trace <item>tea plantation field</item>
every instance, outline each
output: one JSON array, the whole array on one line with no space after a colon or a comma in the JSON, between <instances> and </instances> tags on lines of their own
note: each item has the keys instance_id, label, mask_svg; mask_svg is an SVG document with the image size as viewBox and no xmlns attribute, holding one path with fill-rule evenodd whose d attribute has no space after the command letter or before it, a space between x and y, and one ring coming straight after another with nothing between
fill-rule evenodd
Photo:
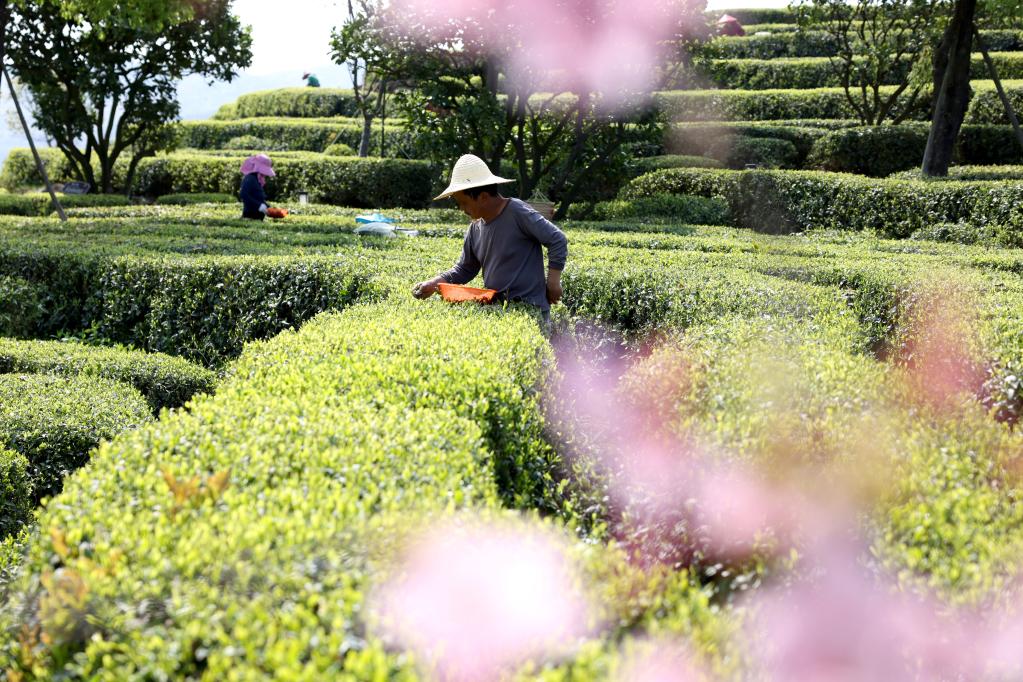
<instances>
[{"instance_id":1,"label":"tea plantation field","mask_svg":"<svg viewBox=\"0 0 1023 682\"><path fill-rule=\"evenodd\" d=\"M12 151L0 173L0 671L8 680L367 680L1012 679L1023 678L1019 587L1023 524L1023 154L977 53L970 67L973 93L948 179L920 178L930 110L925 92L895 125L863 126L830 61L839 47L825 31L798 30L789 9L733 10L749 35L713 38L652 100L662 116L616 175L568 210L569 259L549 329L528 309L413 300L411 286L450 267L462 248L466 216L429 202L447 182L410 121L391 117L376 128L367 158L355 157L363 126L349 90L305 88L248 93L207 120L181 122L177 151L143 159L129 183L127 158L114 169L116 195L63 196L70 222L58 222L27 150ZM240 162L263 151L274 159L267 198L292 212L284 221L240 221ZM1023 35L1017 22L981 30L1012 101L1023 107ZM355 235L355 215L379 209L419 235L391 239ZM56 182L77 179L58 149L41 152Z\"/></svg>"},{"instance_id":2,"label":"tea plantation field","mask_svg":"<svg viewBox=\"0 0 1023 682\"><path fill-rule=\"evenodd\" d=\"M0 666L11 679L378 679L419 677L431 663L392 638L368 604L418 524L439 518L503 520L515 510L566 539L579 590L590 598L589 625L568 649L515 661L516 675L543 680L628 678L636 656L662 642L684 643L693 664L724 678L772 670L748 634L758 594L798 579L814 562L812 515L797 521L795 535L766 526L740 552L716 543L712 521L682 514L649 516L649 498L620 497L615 488L634 453L609 426L564 418L586 413L586 399L566 388L581 357L619 415L637 414L668 442L698 443L718 460L756 470L758 480L787 482L769 490L793 509L827 480L829 498L849 494L858 509L841 523L863 542L860 558L905 594L929 594L948 610L970 614L1011 600L1023 527L1019 472L1023 318L1023 258L1017 250L824 231L771 237L741 229L628 219L565 224L571 247L563 300L548 337L528 311L412 300L410 285L447 267L459 252L465 222L450 211L396 211L420 237L391 239L354 235L354 209L296 206L286 221L254 225L237 219L234 205L74 208L69 225L34 216L0 220L0 330L15 339L0 342L0 391L25 396L0 413L3 554L0 560ZM692 501L667 493L668 508L681 513Z\"/></svg>"}]
</instances>

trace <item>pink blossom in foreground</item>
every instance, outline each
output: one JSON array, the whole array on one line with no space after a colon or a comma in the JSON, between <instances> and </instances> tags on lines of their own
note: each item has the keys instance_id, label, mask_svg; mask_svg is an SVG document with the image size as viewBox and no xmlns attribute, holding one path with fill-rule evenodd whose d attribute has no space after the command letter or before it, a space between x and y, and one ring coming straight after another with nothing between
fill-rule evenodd
<instances>
[{"instance_id":1,"label":"pink blossom in foreground","mask_svg":"<svg viewBox=\"0 0 1023 682\"><path fill-rule=\"evenodd\" d=\"M617 675L613 678L614 682L696 682L707 678L693 662L687 650L680 645L668 642L655 642L628 656Z\"/></svg>"},{"instance_id":2,"label":"pink blossom in foreground","mask_svg":"<svg viewBox=\"0 0 1023 682\"><path fill-rule=\"evenodd\" d=\"M915 397L920 401L938 408L951 409L964 394L977 394L985 379L984 369L969 353L975 346L975 319L964 303L953 299L938 299L936 295L930 295L917 305L913 314L915 330L900 353L910 369L909 381Z\"/></svg>"},{"instance_id":3,"label":"pink blossom in foreground","mask_svg":"<svg viewBox=\"0 0 1023 682\"><path fill-rule=\"evenodd\" d=\"M491 55L504 55L506 68L512 80L532 79L539 74L556 74L563 85L575 92L601 92L613 99L621 92L649 89L657 71L665 62L664 44L682 33L694 29L703 21L700 13L705 3L676 0L525 0L393 0L392 7L395 18L413 28L431 33L442 32L459 23L472 27L471 34Z\"/></svg>"},{"instance_id":4,"label":"pink blossom in foreground","mask_svg":"<svg viewBox=\"0 0 1023 682\"><path fill-rule=\"evenodd\" d=\"M881 584L860 567L858 559L863 553L851 545L816 546L811 553L815 558L799 570L805 579L788 589L778 587L760 594L753 600L755 617L745 640L754 642L754 660L766 679L789 682L818 681L852 682L947 679L971 679L977 668L976 651L960 622L942 615L934 604L897 592L895 587Z\"/></svg>"},{"instance_id":5,"label":"pink blossom in foreground","mask_svg":"<svg viewBox=\"0 0 1023 682\"><path fill-rule=\"evenodd\" d=\"M622 540L639 557L672 563L688 561L694 550L720 558L740 558L749 554L760 540L769 535L786 542L792 537L799 514L809 506L794 486L781 487L752 466L729 461L728 457L674 434L668 416L672 410L660 404L662 397L676 393L672 383L686 384L687 372L684 363L664 350L658 350L656 373L643 379L659 383L650 393L626 398L619 389L619 376L627 371L626 366L592 367L567 353L558 354L562 378L558 393L571 408L569 414L556 417L573 423L599 440L599 447L589 453L610 476L610 498L621 508L628 509L632 522ZM813 511L818 521L826 517L818 505Z\"/></svg>"},{"instance_id":6,"label":"pink blossom in foreground","mask_svg":"<svg viewBox=\"0 0 1023 682\"><path fill-rule=\"evenodd\" d=\"M526 661L564 653L573 643L587 634L588 605L579 592L577 580L563 541L552 533L520 523L486 524L448 522L427 532L412 544L402 562L402 573L379 590L371 603L381 619L386 638L415 651L422 661L434 665L444 680L485 680Z\"/></svg>"}]
</instances>

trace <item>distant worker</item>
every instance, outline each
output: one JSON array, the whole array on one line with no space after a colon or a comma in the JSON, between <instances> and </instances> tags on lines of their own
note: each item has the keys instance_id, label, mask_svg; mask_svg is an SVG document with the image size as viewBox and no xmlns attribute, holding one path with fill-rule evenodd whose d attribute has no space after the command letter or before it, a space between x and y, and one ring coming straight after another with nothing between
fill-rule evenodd
<instances>
[{"instance_id":1,"label":"distant worker","mask_svg":"<svg viewBox=\"0 0 1023 682\"><path fill-rule=\"evenodd\" d=\"M241 184L240 197L243 204L243 218L262 221L272 208L267 203L264 189L267 178L275 177L271 159L263 153L246 158L241 167L241 172L244 177Z\"/></svg>"},{"instance_id":2,"label":"distant worker","mask_svg":"<svg viewBox=\"0 0 1023 682\"><path fill-rule=\"evenodd\" d=\"M315 74L309 72L305 72L302 77L308 87L313 87L317 88L320 87L320 82Z\"/></svg>"},{"instance_id":3,"label":"distant worker","mask_svg":"<svg viewBox=\"0 0 1023 682\"><path fill-rule=\"evenodd\" d=\"M453 198L461 210L473 219L465 235L462 253L454 267L432 279L415 285L412 295L423 300L437 292L439 283L467 284L483 269L484 287L497 290L499 300L523 302L538 307L546 324L550 319L550 305L559 301L562 296L561 274L568 256L568 240L564 233L525 202L515 198L505 198L499 193L497 185L514 181L492 175L484 160L472 155L464 155L455 164L448 188L434 200ZM542 247L548 247L548 264L546 277Z\"/></svg>"},{"instance_id":4,"label":"distant worker","mask_svg":"<svg viewBox=\"0 0 1023 682\"><path fill-rule=\"evenodd\" d=\"M717 22L719 34L725 36L743 36L746 34L744 29L738 19L725 13Z\"/></svg>"}]
</instances>

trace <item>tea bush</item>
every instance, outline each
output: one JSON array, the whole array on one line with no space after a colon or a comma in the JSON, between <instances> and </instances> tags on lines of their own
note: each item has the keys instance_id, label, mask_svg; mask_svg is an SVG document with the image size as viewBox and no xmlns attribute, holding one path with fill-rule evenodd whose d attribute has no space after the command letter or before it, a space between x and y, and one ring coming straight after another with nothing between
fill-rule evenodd
<instances>
[{"instance_id":1,"label":"tea bush","mask_svg":"<svg viewBox=\"0 0 1023 682\"><path fill-rule=\"evenodd\" d=\"M353 94L350 90L330 88L316 88L300 87L253 92L241 96L233 103L223 106L214 117L221 120L230 119L244 119L258 117L282 117L315 118L339 116L354 116L358 114Z\"/></svg>"},{"instance_id":2,"label":"tea bush","mask_svg":"<svg viewBox=\"0 0 1023 682\"><path fill-rule=\"evenodd\" d=\"M12 149L3 163L3 167L0 171L0 186L12 190L18 190L27 187L37 189L43 186L43 179L38 173L34 159L29 148ZM81 179L76 177L64 154L60 150L52 148L37 149L51 182L60 183ZM123 155L114 166L113 187L117 190L124 189L128 164ZM66 199L71 202L81 200L85 206L94 197L102 197L108 195L61 195L61 199ZM36 215L46 215L42 211L48 209L40 204L40 212ZM93 165L95 171L100 170L95 159ZM44 200L40 197L35 200L42 202Z\"/></svg>"},{"instance_id":3,"label":"tea bush","mask_svg":"<svg viewBox=\"0 0 1023 682\"><path fill-rule=\"evenodd\" d=\"M1001 101L992 84L982 88L976 88L968 108L964 122L968 124L1006 125L1010 123ZM1011 81L1005 80L1003 84L1007 95L1015 111L1023 110L1023 81Z\"/></svg>"},{"instance_id":4,"label":"tea bush","mask_svg":"<svg viewBox=\"0 0 1023 682\"><path fill-rule=\"evenodd\" d=\"M199 149L284 149L289 150L323 152L331 145L344 144L357 149L361 140L363 126L360 120L344 118L333 120L312 120L267 117L224 121L208 120L182 122L181 127L181 146ZM390 122L384 130L386 149L392 156L407 143L408 134L401 122ZM253 145L242 147L229 147L228 143L242 136L253 137L273 142L273 146ZM371 153L380 154L380 133L377 125L371 143Z\"/></svg>"},{"instance_id":5,"label":"tea bush","mask_svg":"<svg viewBox=\"0 0 1023 682\"><path fill-rule=\"evenodd\" d=\"M182 194L166 194L156 198L155 203L161 205L189 206L190 205L211 203L218 204L233 204L240 203L237 195L221 193L184 193Z\"/></svg>"},{"instance_id":6,"label":"tea bush","mask_svg":"<svg viewBox=\"0 0 1023 682\"><path fill-rule=\"evenodd\" d=\"M274 335L297 325L325 309L341 309L371 289L365 272L356 263L333 257L157 258L106 258L87 253L70 254L18 248L7 252L0 248L0 267L18 273L34 286L44 312L37 316L32 335L85 330L98 338L183 357L207 365L217 365L238 354L245 342ZM16 317L17 324L28 325L27 321Z\"/></svg>"},{"instance_id":7,"label":"tea bush","mask_svg":"<svg viewBox=\"0 0 1023 682\"><path fill-rule=\"evenodd\" d=\"M723 9L706 12L708 19L716 22L723 14L728 14L734 17L742 24L781 24L795 26L796 17L790 8L735 8L733 9Z\"/></svg>"},{"instance_id":8,"label":"tea bush","mask_svg":"<svg viewBox=\"0 0 1023 682\"><path fill-rule=\"evenodd\" d=\"M805 89L842 86L840 72L832 62L831 58L825 56L764 59L724 59L706 60L700 64L700 71L706 74L718 87L741 90L784 89ZM990 54L1001 79L1014 79L1023 78L1023 52L995 52ZM971 78L982 80L989 77L987 69L980 54L974 54L971 59ZM891 70L884 85L898 85L905 79L908 69L908 64L901 70Z\"/></svg>"},{"instance_id":9,"label":"tea bush","mask_svg":"<svg viewBox=\"0 0 1023 682\"><path fill-rule=\"evenodd\" d=\"M0 542L6 541L9 537L19 532L23 526L31 520L34 507L31 494L31 485L28 473L28 462L22 454L0 447ZM3 562L0 560L0 573L3 569Z\"/></svg>"},{"instance_id":10,"label":"tea bush","mask_svg":"<svg viewBox=\"0 0 1023 682\"><path fill-rule=\"evenodd\" d=\"M622 189L621 198L630 199L667 193L688 194L723 198L728 201L732 217L739 225L760 230L783 233L811 229L871 230L888 237L905 237L922 228L937 223L961 222L988 223L1012 222L1023 207L1023 186L1013 183L979 182L934 183L919 181L882 179L878 180L843 174L805 171L730 171L695 169L670 169L641 176Z\"/></svg>"},{"instance_id":11,"label":"tea bush","mask_svg":"<svg viewBox=\"0 0 1023 682\"><path fill-rule=\"evenodd\" d=\"M253 135L240 135L242 136L233 137L222 144L221 148L228 150L248 150L259 149L265 152L278 151L284 151L289 148L279 143ZM198 145L186 144L185 146L192 147Z\"/></svg>"},{"instance_id":12,"label":"tea bush","mask_svg":"<svg viewBox=\"0 0 1023 682\"><path fill-rule=\"evenodd\" d=\"M898 171L920 166L927 143L929 126L922 124L918 126L906 125L853 128L831 132L816 141L806 161L806 167L835 172L852 173L874 177L886 177Z\"/></svg>"},{"instance_id":13,"label":"tea bush","mask_svg":"<svg viewBox=\"0 0 1023 682\"><path fill-rule=\"evenodd\" d=\"M830 121L798 120L794 121L763 121L755 123L729 122L700 122L676 124L671 130L666 144L671 151L682 154L717 155L726 158L733 148L750 139L784 139L794 143L798 154L795 167L807 168L809 154L817 147L813 163L853 172L872 171L873 162L850 146L862 138L865 143L883 149L888 140L912 156L922 157L921 137L926 141L927 124L915 122L871 128L864 128L854 121ZM1023 163L1023 153L1010 126L988 125L964 125L961 129L955 152L957 162L963 164L998 164ZM909 168L912 164L894 157L883 162L881 166ZM831 135L829 142L818 144L824 137ZM882 153L882 157L893 156Z\"/></svg>"},{"instance_id":14,"label":"tea bush","mask_svg":"<svg viewBox=\"0 0 1023 682\"><path fill-rule=\"evenodd\" d=\"M51 197L45 193L28 193L24 194L0 194L0 215L37 216L44 216L52 214L56 211L52 203ZM115 206L129 205L127 197L116 195L69 195L59 194L58 199L64 208Z\"/></svg>"},{"instance_id":15,"label":"tea bush","mask_svg":"<svg viewBox=\"0 0 1023 682\"><path fill-rule=\"evenodd\" d=\"M819 125L805 125L803 121L786 121L784 126L771 122L746 123L738 122L700 122L677 124L671 127L666 144L671 151L683 154L711 155L724 163L730 162L739 167L758 162L753 158L744 158L738 152L743 149L755 149L755 142L751 147L750 140L785 140L794 146L796 154L792 161L797 167L802 166L817 140L828 133L828 127ZM786 148L786 156L792 155Z\"/></svg>"},{"instance_id":16,"label":"tea bush","mask_svg":"<svg viewBox=\"0 0 1023 682\"><path fill-rule=\"evenodd\" d=\"M718 168L722 167L722 163L715 159L697 155L668 155L635 158L633 163L637 175L666 168L693 167Z\"/></svg>"},{"instance_id":17,"label":"tea bush","mask_svg":"<svg viewBox=\"0 0 1023 682\"><path fill-rule=\"evenodd\" d=\"M45 312L45 308L42 302L45 297L45 289L18 277L0 275L0 335L17 337L30 335L36 328Z\"/></svg>"},{"instance_id":18,"label":"tea bush","mask_svg":"<svg viewBox=\"0 0 1023 682\"><path fill-rule=\"evenodd\" d=\"M764 59L810 57L828 57L837 55L840 47L838 39L823 31L794 31L763 35L725 36L716 38L701 48L701 54L709 58L728 59Z\"/></svg>"},{"instance_id":19,"label":"tea bush","mask_svg":"<svg viewBox=\"0 0 1023 682\"><path fill-rule=\"evenodd\" d=\"M722 159L727 168L740 169L747 165L752 164L767 168L793 168L798 166L799 152L790 140L766 137L758 138L754 137L748 138L741 137L731 140L725 139L720 141L718 145L710 150L711 156Z\"/></svg>"},{"instance_id":20,"label":"tea bush","mask_svg":"<svg viewBox=\"0 0 1023 682\"><path fill-rule=\"evenodd\" d=\"M67 552L40 538L12 595L55 636L28 656L4 645L5 667L93 674L99 671L129 677L163 671L170 676L240 674L273 668L275 673L391 675L410 667L410 662L389 654L368 632L360 607L370 586L372 535L408 527L418 513L497 506L496 472L506 472L504 495L525 502L544 492L545 450L533 451L539 443L535 388L543 375L543 339L529 318L422 305L414 309L360 308L340 316L326 316L301 331L250 347L217 397L196 402L190 414L179 414L100 449L87 476L72 478L57 504L45 509L39 523L63 536ZM60 629L32 596L45 589L46 554L63 552L65 567L89 583L88 609L101 614L102 638ZM108 565L116 554L122 557L116 581L88 568ZM173 604L188 605L188 619L167 627ZM277 629L289 630L299 649L272 634ZM175 492L193 476L199 477L191 495ZM137 614L118 609L118 603L146 604ZM92 491L90 480L115 481ZM216 543L195 541L212 533ZM486 338L492 351L479 352ZM493 328L480 339L479 328Z\"/></svg>"},{"instance_id":21,"label":"tea bush","mask_svg":"<svg viewBox=\"0 0 1023 682\"><path fill-rule=\"evenodd\" d=\"M95 376L76 376L66 377L37 374L0 374L0 445L26 456L34 501L59 493L64 476L85 464L91 451L102 441L126 430L134 429L153 420L151 407L137 390L126 384Z\"/></svg>"},{"instance_id":22,"label":"tea bush","mask_svg":"<svg viewBox=\"0 0 1023 682\"><path fill-rule=\"evenodd\" d=\"M312 153L292 156L277 156L273 162L277 176L267 183L267 195L270 200L295 197L301 191L308 192L312 200L319 202L373 208L408 207L424 207L429 203L435 172L426 162L398 159L332 157ZM144 159L140 164L133 191L138 194L156 196L172 193L223 193L237 196L242 178L238 170L245 156L218 156L180 153L162 157Z\"/></svg>"},{"instance_id":23,"label":"tea bush","mask_svg":"<svg viewBox=\"0 0 1023 682\"><path fill-rule=\"evenodd\" d=\"M584 205L574 205L568 217L597 220L648 219L657 219L687 224L723 225L728 223L728 206L724 201L693 196L677 195L663 195L627 201L598 202L591 209Z\"/></svg>"},{"instance_id":24,"label":"tea bush","mask_svg":"<svg viewBox=\"0 0 1023 682\"><path fill-rule=\"evenodd\" d=\"M764 60L780 58L827 57L838 55L840 47L839 39L824 31L798 31L777 32L767 35L750 35L734 37L717 37L701 49L701 54L709 58L726 59L759 59ZM982 30L981 34L985 41L987 48L992 52L1017 52L1023 49L1023 31L1011 30ZM855 40L853 44L855 50L856 46Z\"/></svg>"},{"instance_id":25,"label":"tea bush","mask_svg":"<svg viewBox=\"0 0 1023 682\"><path fill-rule=\"evenodd\" d=\"M180 407L196 394L212 392L216 382L215 373L178 358L132 350L90 346L70 342L0 339L0 374L48 374L66 376L97 376L126 383L134 387L144 396L155 413L164 408Z\"/></svg>"},{"instance_id":26,"label":"tea bush","mask_svg":"<svg viewBox=\"0 0 1023 682\"><path fill-rule=\"evenodd\" d=\"M892 175L893 178L901 179L924 180L931 182L962 181L1009 181L1018 180L1023 181L1023 165L1005 165L1001 166L989 165L965 165L949 167L947 176L923 176L920 170L903 171Z\"/></svg>"},{"instance_id":27,"label":"tea bush","mask_svg":"<svg viewBox=\"0 0 1023 682\"><path fill-rule=\"evenodd\" d=\"M788 89L748 91L740 90L700 90L666 91L656 93L655 100L659 107L671 121L759 121L785 119L814 118L850 119L856 116L842 88L817 88L813 89ZM927 97L923 97L911 107L908 118L912 120L923 120L927 118ZM886 93L894 86L881 86Z\"/></svg>"}]
</instances>

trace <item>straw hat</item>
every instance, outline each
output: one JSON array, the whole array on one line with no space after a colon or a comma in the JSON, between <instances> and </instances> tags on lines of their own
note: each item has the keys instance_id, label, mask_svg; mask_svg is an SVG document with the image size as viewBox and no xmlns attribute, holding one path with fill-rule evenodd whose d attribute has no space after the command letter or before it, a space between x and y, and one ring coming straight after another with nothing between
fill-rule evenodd
<instances>
[{"instance_id":1,"label":"straw hat","mask_svg":"<svg viewBox=\"0 0 1023 682\"><path fill-rule=\"evenodd\" d=\"M481 187L495 184L506 183L515 181L493 175L484 161L475 155L467 154L459 158L454 167L451 176L449 185L443 193L434 198L435 201L449 197L457 192L476 187Z\"/></svg>"}]
</instances>

